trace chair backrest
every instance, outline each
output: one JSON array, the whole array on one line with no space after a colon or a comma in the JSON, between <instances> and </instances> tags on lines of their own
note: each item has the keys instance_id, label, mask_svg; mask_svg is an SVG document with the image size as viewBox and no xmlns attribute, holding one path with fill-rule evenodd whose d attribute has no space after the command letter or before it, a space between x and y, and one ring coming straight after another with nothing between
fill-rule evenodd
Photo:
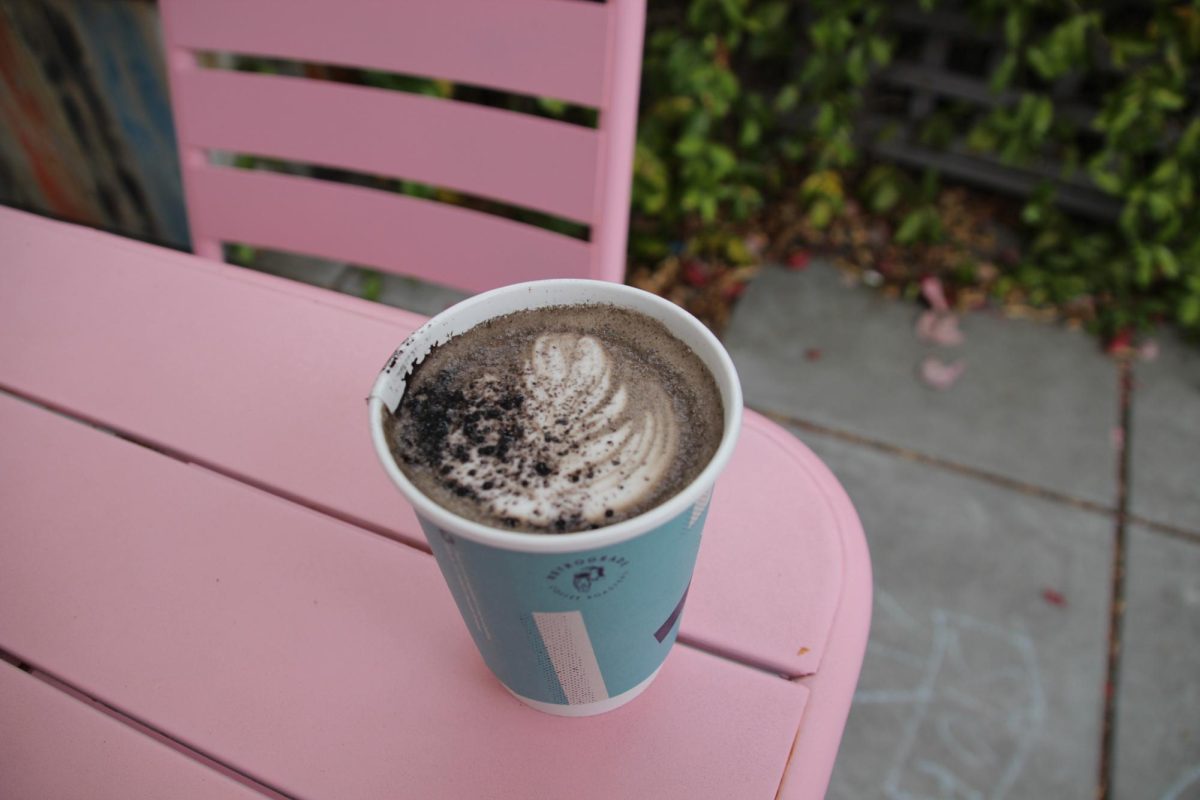
<instances>
[{"instance_id":1,"label":"chair backrest","mask_svg":"<svg viewBox=\"0 0 1200 800\"><path fill-rule=\"evenodd\" d=\"M233 242L342 260L474 291L522 280L551 277L623 279L645 6L644 0L305 0L161 0L168 67L193 248L199 255L222 259L222 243ZM325 80L207 68L197 58L202 53L228 53L418 76L559 101L598 110L597 128L472 103ZM586 240L482 211L363 186L210 163L212 151L233 152L416 182L551 215L591 227Z\"/></svg>"}]
</instances>

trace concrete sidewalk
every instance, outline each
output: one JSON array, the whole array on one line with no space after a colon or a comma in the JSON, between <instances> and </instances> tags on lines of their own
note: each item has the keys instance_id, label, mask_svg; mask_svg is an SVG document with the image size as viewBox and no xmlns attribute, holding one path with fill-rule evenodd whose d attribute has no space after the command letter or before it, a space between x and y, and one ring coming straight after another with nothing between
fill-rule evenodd
<instances>
[{"instance_id":1,"label":"concrete sidewalk","mask_svg":"<svg viewBox=\"0 0 1200 800\"><path fill-rule=\"evenodd\" d=\"M830 798L1093 798L1108 757L1117 798L1200 798L1200 351L1167 338L1158 359L1121 368L1089 336L1052 326L974 313L962 321L966 342L951 349L922 344L915 336L916 306L887 300L866 288L847 288L832 266L815 262L806 271L766 268L742 297L724 338L741 374L748 405L777 419L822 457L844 484L862 519L872 551L876 596L871 641L829 794ZM427 314L436 313L463 295L388 277L379 299ZM967 365L959 380L947 390L932 389L917 377L921 360L930 355ZM320 262L303 267L309 282L358 293L364 273ZM1114 642L1124 645L1111 693L1109 651ZM1114 585L1125 614L1122 626L1113 626ZM268 269L296 278L295 264L282 263ZM1128 565L1124 584L1113 583L1117 562ZM1105 747L1106 719L1114 734Z\"/></svg>"},{"instance_id":2,"label":"concrete sidewalk","mask_svg":"<svg viewBox=\"0 0 1200 800\"><path fill-rule=\"evenodd\" d=\"M1133 363L1126 391L1132 412L1122 413L1122 369L1087 335L1044 324L973 314L961 322L966 341L954 349L921 344L913 331L920 310L861 288L847 288L834 268L818 263L804 271L769 268L746 290L724 338L740 371L749 404L788 425L839 476L859 511L871 546L877 592L867 658L829 793L830 798L929 797L1093 798L1100 781L1105 718L1115 723L1111 754L1116 798L1200 798L1200 351L1167 339L1157 361ZM1106 703L1115 563L1125 560L1123 648L1111 701ZM940 392L918 379L919 363L929 355L967 365L957 383Z\"/></svg>"}]
</instances>

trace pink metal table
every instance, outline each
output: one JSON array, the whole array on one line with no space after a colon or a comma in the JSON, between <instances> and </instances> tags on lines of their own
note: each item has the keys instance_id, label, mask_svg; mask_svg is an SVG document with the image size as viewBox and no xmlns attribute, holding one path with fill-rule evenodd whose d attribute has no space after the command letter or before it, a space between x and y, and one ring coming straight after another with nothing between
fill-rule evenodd
<instances>
[{"instance_id":1,"label":"pink metal table","mask_svg":"<svg viewBox=\"0 0 1200 800\"><path fill-rule=\"evenodd\" d=\"M477 655L407 506L376 464L367 438L363 399L380 364L421 318L409 313L23 213L0 208L0 659L0 794L14 797L276 797L317 798L472 797L816 798L825 793L865 646L870 605L870 569L861 527L840 485L807 449L767 420L749 413L734 461L718 485L679 642L658 679L638 701L607 715L581 720L549 717L520 705L492 678Z\"/></svg>"}]
</instances>

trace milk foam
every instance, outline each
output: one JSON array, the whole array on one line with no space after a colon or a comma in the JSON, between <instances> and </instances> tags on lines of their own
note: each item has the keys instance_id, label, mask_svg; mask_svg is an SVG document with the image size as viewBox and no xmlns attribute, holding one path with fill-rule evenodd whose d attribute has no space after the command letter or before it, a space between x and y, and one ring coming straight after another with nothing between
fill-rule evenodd
<instances>
[{"instance_id":1,"label":"milk foam","mask_svg":"<svg viewBox=\"0 0 1200 800\"><path fill-rule=\"evenodd\" d=\"M537 454L538 460L521 472L531 473L514 483L497 481L490 449L469 449L466 461L450 463L449 479L469 490L496 515L512 518L533 526L543 526L555 520L563 508L575 509L585 521L598 524L650 497L678 454L679 432L671 399L659 384L643 380L637 388L637 402L632 400L630 388L617 376L613 357L595 337L574 333L554 333L538 336L520 373L526 397L521 414L524 424L524 451ZM501 386L498 376L485 375L480 388ZM451 446L466 444L465 436L460 432L451 435ZM546 464L547 474L540 475L536 464ZM494 446L498 437L493 435L486 443Z\"/></svg>"}]
</instances>

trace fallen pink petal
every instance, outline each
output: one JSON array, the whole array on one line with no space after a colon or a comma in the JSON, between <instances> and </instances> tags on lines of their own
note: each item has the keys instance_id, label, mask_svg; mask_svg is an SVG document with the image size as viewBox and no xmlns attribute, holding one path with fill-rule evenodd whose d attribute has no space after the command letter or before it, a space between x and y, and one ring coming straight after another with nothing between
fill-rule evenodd
<instances>
[{"instance_id":1,"label":"fallen pink petal","mask_svg":"<svg viewBox=\"0 0 1200 800\"><path fill-rule=\"evenodd\" d=\"M705 287L710 281L712 276L708 267L701 262L694 261L690 261L685 264L683 269L684 279L687 284L697 287Z\"/></svg>"},{"instance_id":2,"label":"fallen pink petal","mask_svg":"<svg viewBox=\"0 0 1200 800\"><path fill-rule=\"evenodd\" d=\"M759 257L765 250L769 242L768 238L765 234L756 232L747 235L744 240L744 244L747 250L752 256Z\"/></svg>"},{"instance_id":3,"label":"fallen pink petal","mask_svg":"<svg viewBox=\"0 0 1200 800\"><path fill-rule=\"evenodd\" d=\"M965 361L959 360L949 365L935 357L927 357L922 362L920 368L920 377L927 385L939 390L945 390L949 388L960 378L966 367Z\"/></svg>"},{"instance_id":4,"label":"fallen pink petal","mask_svg":"<svg viewBox=\"0 0 1200 800\"><path fill-rule=\"evenodd\" d=\"M927 276L921 280L921 291L922 295L934 311L949 311L950 307L945 296L945 292L940 279L935 276Z\"/></svg>"},{"instance_id":5,"label":"fallen pink petal","mask_svg":"<svg viewBox=\"0 0 1200 800\"><path fill-rule=\"evenodd\" d=\"M1061 593L1055 590L1047 588L1043 590L1042 595L1043 599L1050 604L1059 607L1065 607L1067 603L1065 596Z\"/></svg>"},{"instance_id":6,"label":"fallen pink petal","mask_svg":"<svg viewBox=\"0 0 1200 800\"><path fill-rule=\"evenodd\" d=\"M797 270L803 270L807 268L811 257L807 251L795 251L789 257L787 261L787 265L790 269Z\"/></svg>"},{"instance_id":7,"label":"fallen pink petal","mask_svg":"<svg viewBox=\"0 0 1200 800\"><path fill-rule=\"evenodd\" d=\"M721 295L724 299L732 301L740 297L745 291L747 287L747 283L742 281L737 281L726 285L721 291Z\"/></svg>"},{"instance_id":8,"label":"fallen pink petal","mask_svg":"<svg viewBox=\"0 0 1200 800\"><path fill-rule=\"evenodd\" d=\"M919 316L916 327L916 333L919 340L925 342L942 346L956 346L962 344L965 338L958 325L958 317L954 314L926 311Z\"/></svg>"},{"instance_id":9,"label":"fallen pink petal","mask_svg":"<svg viewBox=\"0 0 1200 800\"><path fill-rule=\"evenodd\" d=\"M1116 356L1127 356L1133 351L1133 330L1126 328L1119 331L1110 338L1106 347L1106 351L1109 355Z\"/></svg>"},{"instance_id":10,"label":"fallen pink petal","mask_svg":"<svg viewBox=\"0 0 1200 800\"><path fill-rule=\"evenodd\" d=\"M1144 361L1151 362L1156 361L1160 353L1160 349L1157 340L1151 339L1141 344L1137 350L1139 358Z\"/></svg>"}]
</instances>

